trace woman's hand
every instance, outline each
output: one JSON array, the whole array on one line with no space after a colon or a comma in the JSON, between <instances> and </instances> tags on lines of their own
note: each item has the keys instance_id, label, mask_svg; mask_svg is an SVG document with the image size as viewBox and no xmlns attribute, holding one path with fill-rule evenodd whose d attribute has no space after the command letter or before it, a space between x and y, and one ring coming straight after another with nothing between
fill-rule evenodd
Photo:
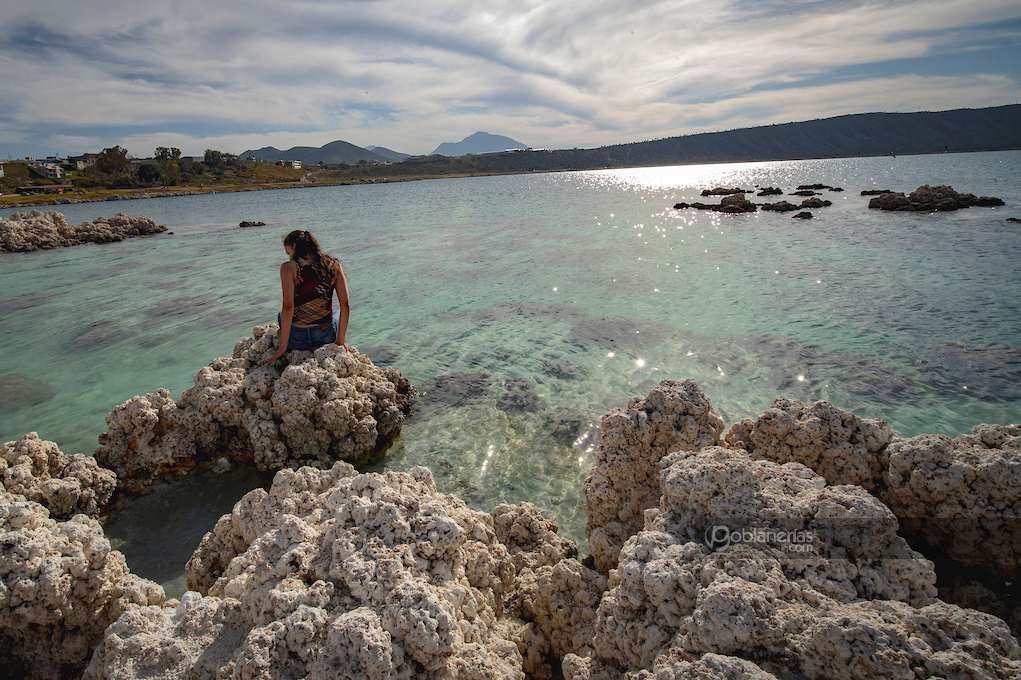
<instances>
[{"instance_id":1,"label":"woman's hand","mask_svg":"<svg viewBox=\"0 0 1021 680\"><path fill-rule=\"evenodd\" d=\"M286 347L279 347L268 359L264 361L264 365L271 365L277 362L286 352Z\"/></svg>"},{"instance_id":2,"label":"woman's hand","mask_svg":"<svg viewBox=\"0 0 1021 680\"><path fill-rule=\"evenodd\" d=\"M352 351L350 347L344 342L337 341L335 344L342 349L347 352L351 352Z\"/></svg>"}]
</instances>

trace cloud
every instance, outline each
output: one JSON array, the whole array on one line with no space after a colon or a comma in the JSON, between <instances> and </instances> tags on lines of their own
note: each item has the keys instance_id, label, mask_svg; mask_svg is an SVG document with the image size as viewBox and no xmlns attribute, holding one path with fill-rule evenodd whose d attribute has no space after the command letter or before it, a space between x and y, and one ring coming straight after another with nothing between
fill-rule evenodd
<instances>
[{"instance_id":1,"label":"cloud","mask_svg":"<svg viewBox=\"0 0 1021 680\"><path fill-rule=\"evenodd\" d=\"M1014 103L1021 99L1016 58L1021 7L1015 1L927 0L887 3L814 0L797 2L676 0L639 4L602 0L573 3L497 0L488 3L332 2L325 1L209 3L181 0L172 6L111 0L77 3L41 0L5 8L0 34L0 91L11 93L0 110L0 150L73 151L120 142L136 155L148 155L157 144L173 144L194 155L211 146L236 151L266 145L320 144L338 138L419 153L479 129L507 134L539 147L582 146L864 111L934 109ZM1002 64L963 73L964 55L977 50L1001 50Z\"/></svg>"}]
</instances>

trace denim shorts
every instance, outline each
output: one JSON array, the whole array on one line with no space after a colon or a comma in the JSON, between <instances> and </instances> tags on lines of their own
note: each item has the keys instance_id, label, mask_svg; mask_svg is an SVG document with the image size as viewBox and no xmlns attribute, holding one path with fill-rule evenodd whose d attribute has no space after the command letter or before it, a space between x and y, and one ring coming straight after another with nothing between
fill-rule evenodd
<instances>
[{"instance_id":1,"label":"denim shorts","mask_svg":"<svg viewBox=\"0 0 1021 680\"><path fill-rule=\"evenodd\" d=\"M313 350L336 341L339 328L339 309L334 308L333 313L332 323L321 331L319 327L296 327L292 323L287 350ZM282 315L278 312L278 325L282 323Z\"/></svg>"}]
</instances>

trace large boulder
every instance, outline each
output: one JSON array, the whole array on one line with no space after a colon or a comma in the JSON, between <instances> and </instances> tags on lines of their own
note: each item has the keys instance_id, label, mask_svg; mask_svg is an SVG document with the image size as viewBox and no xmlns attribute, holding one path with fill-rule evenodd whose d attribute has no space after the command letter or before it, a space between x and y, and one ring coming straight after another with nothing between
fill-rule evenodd
<instances>
[{"instance_id":1,"label":"large boulder","mask_svg":"<svg viewBox=\"0 0 1021 680\"><path fill-rule=\"evenodd\" d=\"M680 450L693 450L719 443L724 423L696 382L665 380L651 390L647 397L633 399L625 409L614 409L602 418L596 462L585 481L588 544L597 569L605 573L617 563L617 554L627 538L642 528L645 509L658 506L660 495L660 460L669 453Z\"/></svg>"},{"instance_id":2,"label":"large boulder","mask_svg":"<svg viewBox=\"0 0 1021 680\"><path fill-rule=\"evenodd\" d=\"M515 574L514 560L497 537L491 515L470 509L461 500L438 492L428 470L418 467L406 472L359 474L345 462L325 471L308 467L278 472L269 491L252 490L206 535L187 566L191 592L175 607L132 610L110 627L89 668L86 678L400 678L423 677L524 679L520 652L499 620Z\"/></svg>"},{"instance_id":3,"label":"large boulder","mask_svg":"<svg viewBox=\"0 0 1021 680\"><path fill-rule=\"evenodd\" d=\"M262 363L275 350L278 328L276 323L255 327L253 337L238 342L230 358L218 358L197 373L193 385L174 401L166 389L135 397L116 407L107 417L107 430L101 436L96 456L102 465L114 469L127 491L140 492L161 475L189 470L201 457L226 455L251 463L263 471L310 464L328 468L337 458L358 464L366 461L397 438L415 392L397 369L376 367L366 355L330 344L311 352L290 351L276 367Z\"/></svg>"},{"instance_id":4,"label":"large boulder","mask_svg":"<svg viewBox=\"0 0 1021 680\"><path fill-rule=\"evenodd\" d=\"M0 252L24 252L93 243L106 243L165 232L168 227L155 223L152 219L142 216L132 216L120 213L108 218L101 217L75 226L68 223L62 213L52 212L31 211L12 214L0 220Z\"/></svg>"},{"instance_id":5,"label":"large boulder","mask_svg":"<svg viewBox=\"0 0 1021 680\"><path fill-rule=\"evenodd\" d=\"M890 211L912 211L925 212L950 211L977 206L1004 206L1003 200L995 197L979 197L969 193L959 193L949 186L935 186L923 185L906 196L902 193L882 193L871 199L868 208Z\"/></svg>"},{"instance_id":6,"label":"large boulder","mask_svg":"<svg viewBox=\"0 0 1021 680\"><path fill-rule=\"evenodd\" d=\"M37 433L31 432L14 441L0 444L0 480L4 490L20 498L36 502L47 508L51 517L58 519L67 519L77 514L96 516L102 513L116 488L116 475L111 471L100 467L93 457L81 454L64 454L54 442L40 439Z\"/></svg>"},{"instance_id":7,"label":"large boulder","mask_svg":"<svg viewBox=\"0 0 1021 680\"><path fill-rule=\"evenodd\" d=\"M161 605L165 596L161 587L130 574L122 554L112 549L97 520L79 514L66 521L55 521L43 505L3 491L0 495L0 665L5 676L47 680L78 677L108 625L133 606Z\"/></svg>"},{"instance_id":8,"label":"large boulder","mask_svg":"<svg viewBox=\"0 0 1021 680\"><path fill-rule=\"evenodd\" d=\"M563 667L567 680L631 678L674 677L776 677L821 679L948 677L1006 678L1021 675L1021 650L1004 623L992 616L936 601L933 565L912 550L897 534L897 520L885 506L858 486L833 486L800 464L753 460L741 450L710 447L699 451L674 453L662 462L662 502L657 510L647 512L645 528L626 542L599 606L590 657L566 656Z\"/></svg>"}]
</instances>

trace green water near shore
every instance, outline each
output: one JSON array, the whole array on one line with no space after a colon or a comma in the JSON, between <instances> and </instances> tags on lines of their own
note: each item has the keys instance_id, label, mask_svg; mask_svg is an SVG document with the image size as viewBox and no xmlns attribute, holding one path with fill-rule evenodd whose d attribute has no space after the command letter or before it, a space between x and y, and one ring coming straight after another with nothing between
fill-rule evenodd
<instances>
[{"instance_id":1,"label":"green water near shore","mask_svg":"<svg viewBox=\"0 0 1021 680\"><path fill-rule=\"evenodd\" d=\"M169 226L175 235L0 258L0 439L7 440L34 429L69 452L93 450L109 408L131 396L165 386L179 394L197 370L277 312L281 236L295 227L309 228L344 262L352 289L351 343L399 369L425 390L403 433L381 466L397 469L420 463L432 468L441 488L487 510L502 501L530 500L557 518L571 537L585 536L581 482L593 459L593 427L602 413L666 378L697 378L729 422L761 412L776 396L830 400L864 415L886 417L902 434L963 432L979 422L1021 421L1021 229L1004 218L1021 214L1021 152L739 164L493 177L202 196L61 207L74 222L121 210L148 215ZM782 186L813 182L843 186L844 193L822 192L835 203L807 222L772 213L737 215L672 210L674 202L697 200L699 189L717 185ZM960 190L1003 197L1008 207L926 215L871 212L859 190L877 187L910 190L924 183L948 183ZM211 519L231 506L239 490L228 484L207 494L192 480L173 502L204 508ZM110 528L130 557L156 550L158 530L151 545ZM267 227L239 230L241 219L264 219Z\"/></svg>"}]
</instances>

